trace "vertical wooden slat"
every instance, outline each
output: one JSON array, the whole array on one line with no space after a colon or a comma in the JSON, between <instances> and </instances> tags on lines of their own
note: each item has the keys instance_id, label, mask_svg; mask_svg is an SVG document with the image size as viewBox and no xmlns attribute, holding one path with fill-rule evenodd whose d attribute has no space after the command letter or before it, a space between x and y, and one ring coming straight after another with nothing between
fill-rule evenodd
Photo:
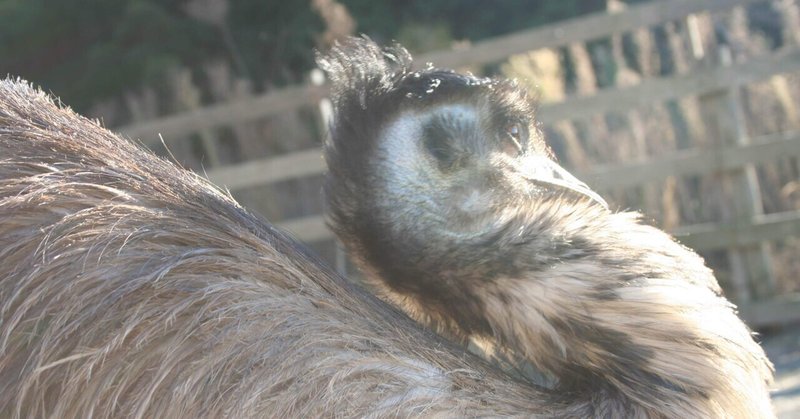
<instances>
[{"instance_id":1,"label":"vertical wooden slat","mask_svg":"<svg viewBox=\"0 0 800 419\"><path fill-rule=\"evenodd\" d=\"M763 242L752 246L731 248L728 253L731 269L731 280L735 299L739 302L745 302L770 296L774 293L774 281L767 247ZM699 100L702 115L706 123L707 133L719 148L729 146L750 144L738 96L738 87L718 90L701 95ZM721 181L726 202L721 204L721 222L745 225L753 222L753 217L763 213L761 194L754 166L750 164L724 174ZM720 45L718 59L720 66L730 66L732 62L730 48L726 45Z\"/></svg>"},{"instance_id":2,"label":"vertical wooden slat","mask_svg":"<svg viewBox=\"0 0 800 419\"><path fill-rule=\"evenodd\" d=\"M333 120L333 108L330 99L324 97L319 100L317 108L321 127L321 132L323 144L327 143L330 139L330 127ZM347 279L347 257L345 252L339 241L334 238L335 254L334 267L338 273ZM311 74L311 83L316 86L323 86L325 83L325 75L320 69L314 69Z\"/></svg>"},{"instance_id":3,"label":"vertical wooden slat","mask_svg":"<svg viewBox=\"0 0 800 419\"><path fill-rule=\"evenodd\" d=\"M180 111L193 111L201 108L202 104L200 98L201 94L192 81L191 73L187 68L174 71L172 84L176 86L176 106L180 108ZM207 128L198 131L201 146L203 150L203 164L205 168L215 168L221 166L221 160L215 144L215 136L211 129Z\"/></svg>"}]
</instances>

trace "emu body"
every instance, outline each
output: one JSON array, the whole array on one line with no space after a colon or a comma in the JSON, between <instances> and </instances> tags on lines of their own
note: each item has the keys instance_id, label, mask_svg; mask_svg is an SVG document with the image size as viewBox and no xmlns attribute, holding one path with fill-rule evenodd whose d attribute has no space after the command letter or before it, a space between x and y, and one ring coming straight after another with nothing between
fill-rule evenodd
<instances>
[{"instance_id":1,"label":"emu body","mask_svg":"<svg viewBox=\"0 0 800 419\"><path fill-rule=\"evenodd\" d=\"M220 417L551 416L559 405L560 396L510 379L431 333L426 332L401 313L329 272L298 244L247 212L207 181L158 158L67 109L55 105L49 97L21 82L0 81L0 416L75 418L101 417L180 418Z\"/></svg>"},{"instance_id":2,"label":"emu body","mask_svg":"<svg viewBox=\"0 0 800 419\"><path fill-rule=\"evenodd\" d=\"M319 59L332 81L336 116L326 153L330 172L325 185L331 225L379 293L419 321L458 342L478 341L503 360L520 358L547 379L543 382L568 401L555 416L680 418L719 417L752 418L773 416L767 388L772 378L771 364L721 292L714 277L700 257L657 229L640 223L637 214L610 212L602 198L558 166L537 130L532 102L514 82L485 79L438 69L413 71L410 55L400 47L383 50L366 39L354 39Z\"/></svg>"}]
</instances>

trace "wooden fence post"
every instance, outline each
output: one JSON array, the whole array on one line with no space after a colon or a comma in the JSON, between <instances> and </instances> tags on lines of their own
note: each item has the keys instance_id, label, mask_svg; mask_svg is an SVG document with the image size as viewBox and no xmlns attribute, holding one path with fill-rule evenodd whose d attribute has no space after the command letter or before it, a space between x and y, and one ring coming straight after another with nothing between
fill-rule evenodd
<instances>
[{"instance_id":1,"label":"wooden fence post","mask_svg":"<svg viewBox=\"0 0 800 419\"><path fill-rule=\"evenodd\" d=\"M728 251L731 270L731 283L734 293L732 297L740 303L762 299L774 294L774 280L769 255L769 250L765 242L750 246L733 248ZM706 123L706 131L716 146L720 148L738 145L744 145L750 142L738 96L738 85L704 94L699 97L701 112ZM759 185L754 165L750 164L723 174L721 181L725 202L722 203L720 223L745 225L754 222L754 217L764 213ZM718 60L720 66L730 66L732 62L730 47L721 43L718 48L719 53Z\"/></svg>"},{"instance_id":2,"label":"wooden fence post","mask_svg":"<svg viewBox=\"0 0 800 419\"><path fill-rule=\"evenodd\" d=\"M327 97L323 97L319 101L317 108L319 115L321 130L320 129L323 144L329 140L330 130L330 125L333 119L333 109L331 101ZM336 271L347 279L347 256L342 246L335 237L333 241L335 248L335 258L334 262ZM325 83L325 74L319 69L313 69L310 75L311 84L315 86L322 87Z\"/></svg>"},{"instance_id":3,"label":"wooden fence post","mask_svg":"<svg viewBox=\"0 0 800 419\"><path fill-rule=\"evenodd\" d=\"M187 69L182 68L173 73L172 79L172 83L176 88L176 98L177 106L184 111L190 111L202 108L199 89L192 81L191 72ZM197 132L203 152L202 160L204 159L203 165L207 168L218 168L221 164L221 159L215 144L215 135L211 129L205 128Z\"/></svg>"}]
</instances>

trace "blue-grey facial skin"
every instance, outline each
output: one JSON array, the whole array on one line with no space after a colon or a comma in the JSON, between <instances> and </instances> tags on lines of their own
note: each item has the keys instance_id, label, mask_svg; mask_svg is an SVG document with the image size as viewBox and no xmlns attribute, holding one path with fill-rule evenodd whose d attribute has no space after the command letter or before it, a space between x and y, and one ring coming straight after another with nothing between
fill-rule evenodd
<instances>
[{"instance_id":1,"label":"blue-grey facial skin","mask_svg":"<svg viewBox=\"0 0 800 419\"><path fill-rule=\"evenodd\" d=\"M478 342L489 358L518 359L545 377L556 393L570 396L562 416L595 417L771 417L767 385L771 378L771 364L722 294L714 277L701 258L658 229L640 223L638 214L610 211L604 199L557 164L537 127L534 102L514 82L480 78L433 68L415 72L408 52L399 48L382 49L365 39L350 40L319 60L330 76L336 115L325 156L330 170L325 183L329 222L378 293L418 321L459 342Z\"/></svg>"}]
</instances>

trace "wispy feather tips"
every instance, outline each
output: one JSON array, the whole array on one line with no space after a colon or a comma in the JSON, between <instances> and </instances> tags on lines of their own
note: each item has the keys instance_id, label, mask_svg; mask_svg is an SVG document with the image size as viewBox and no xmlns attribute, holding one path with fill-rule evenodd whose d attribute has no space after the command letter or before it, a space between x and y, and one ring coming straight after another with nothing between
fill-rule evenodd
<instances>
[{"instance_id":1,"label":"wispy feather tips","mask_svg":"<svg viewBox=\"0 0 800 419\"><path fill-rule=\"evenodd\" d=\"M326 72L330 80L333 95L339 102L348 100L357 99L361 108L365 107L368 94L374 94L380 92L385 92L395 86L398 79L407 74L411 70L412 58L408 51L399 45L383 48L378 46L368 36L348 38L335 44L332 49L325 54L317 53L317 62L320 68Z\"/></svg>"}]
</instances>

